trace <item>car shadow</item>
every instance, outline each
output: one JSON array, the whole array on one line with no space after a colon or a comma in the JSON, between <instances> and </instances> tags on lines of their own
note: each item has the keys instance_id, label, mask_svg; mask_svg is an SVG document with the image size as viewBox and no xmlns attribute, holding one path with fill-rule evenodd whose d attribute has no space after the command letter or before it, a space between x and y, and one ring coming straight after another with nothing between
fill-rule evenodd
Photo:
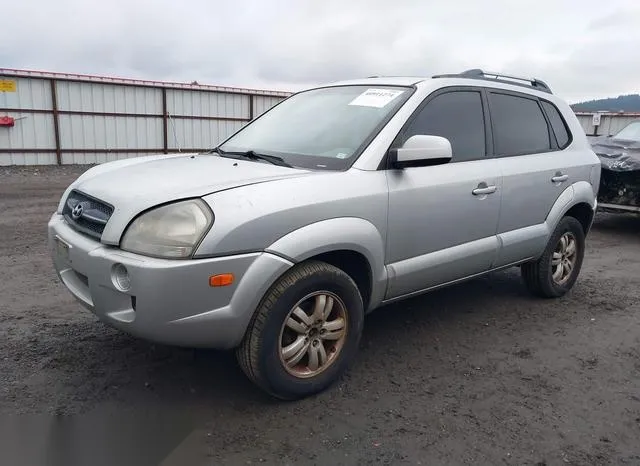
<instances>
[{"instance_id":1,"label":"car shadow","mask_svg":"<svg viewBox=\"0 0 640 466\"><path fill-rule=\"evenodd\" d=\"M640 215L629 213L622 213L618 214L598 212L595 218L592 229L599 232L610 234L620 235L638 240L640 240Z\"/></svg>"},{"instance_id":2,"label":"car shadow","mask_svg":"<svg viewBox=\"0 0 640 466\"><path fill-rule=\"evenodd\" d=\"M507 270L492 273L485 276L425 293L421 295L384 306L370 313L366 319L364 340L384 339L384 335L392 334L394 338L406 338L408 328L417 327L425 327L440 328L448 326L453 327L458 323L468 324L472 321L488 322L501 320L514 312L513 307L504 304L517 302L526 307L534 303L541 304L540 300L529 294L521 280L518 267Z\"/></svg>"},{"instance_id":3,"label":"car shadow","mask_svg":"<svg viewBox=\"0 0 640 466\"><path fill-rule=\"evenodd\" d=\"M423 384L423 377L435 369L439 375L450 372L462 336L472 327L501 319L508 308L493 305L499 301L530 300L516 273L505 271L383 307L367 316L358 358L342 380L317 396L286 404L267 395L248 380L237 365L233 352L182 348L155 344L128 336L90 318L56 324L39 329L39 337L14 355L30 361L42 360L39 371L15 386L8 395L24 406L34 406L37 412L48 406L56 416L40 416L38 429L18 432L38 433L39 445L14 454L18 457L36 453L40 464L43 457L56 464L71 464L70 458L88 458L81 464L131 464L131 458L138 458L137 464L157 464L184 443L180 452L211 454L202 439L213 434L216 447L247 442L246 449L264 434L265 422L286 430L301 415L313 419L328 416L319 425L334 424L330 414L343 409L366 413L368 402L387 403L396 410L395 397L383 398L380 390L389 390L389 384L380 383L380 379L402 380L403 390ZM416 369L398 367L397 361L411 353ZM443 340L441 361L431 354L439 338ZM188 464L181 460L170 464ZM429 365L420 357L430 359Z\"/></svg>"},{"instance_id":4,"label":"car shadow","mask_svg":"<svg viewBox=\"0 0 640 466\"><path fill-rule=\"evenodd\" d=\"M47 331L55 343L55 348L42 368L47 380L56 380L38 396L50 397L55 411L60 414L91 410L96 406L105 403L123 407L152 407L160 405L190 410L197 414L212 414L228 408L241 411L257 404L264 406L279 403L252 384L240 369L232 351L189 349L155 344L126 335L91 319L80 322L54 326ZM521 282L517 269L496 273L379 308L366 317L361 350L358 357L368 365L381 363L373 359L383 357L385 345L397 346L398 342L408 345L419 344L422 339L435 339L444 326L454 330L459 322L471 325L504 319L505 314L513 311L505 302L520 301L526 307L535 299L528 294ZM40 354L50 351L36 346L32 350ZM370 354L365 347L381 348Z\"/></svg>"}]
</instances>

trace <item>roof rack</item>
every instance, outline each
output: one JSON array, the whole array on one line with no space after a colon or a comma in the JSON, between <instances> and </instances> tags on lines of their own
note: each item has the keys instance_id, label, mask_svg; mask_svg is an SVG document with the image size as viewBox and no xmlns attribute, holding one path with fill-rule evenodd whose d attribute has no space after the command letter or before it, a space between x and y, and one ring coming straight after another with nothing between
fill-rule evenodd
<instances>
[{"instance_id":1,"label":"roof rack","mask_svg":"<svg viewBox=\"0 0 640 466\"><path fill-rule=\"evenodd\" d=\"M458 74L444 74L431 76L434 78L438 78L453 77L488 80L534 88L538 90L552 94L552 92L548 85L543 81L536 78L527 78L509 75L504 73L484 71L481 69L470 69Z\"/></svg>"}]
</instances>

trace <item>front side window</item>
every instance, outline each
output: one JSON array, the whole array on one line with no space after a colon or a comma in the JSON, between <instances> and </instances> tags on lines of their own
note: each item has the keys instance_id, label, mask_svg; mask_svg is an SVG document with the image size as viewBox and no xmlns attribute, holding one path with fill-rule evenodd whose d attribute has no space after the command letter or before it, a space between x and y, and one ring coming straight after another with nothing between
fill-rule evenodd
<instances>
[{"instance_id":1,"label":"front side window","mask_svg":"<svg viewBox=\"0 0 640 466\"><path fill-rule=\"evenodd\" d=\"M361 150L377 132L379 128L395 113L411 94L412 88L389 86L365 86L357 85L322 88L302 92L289 98L246 126L219 147L225 152L241 152L248 151L280 157L290 165L313 169L343 169L351 165Z\"/></svg>"},{"instance_id":2,"label":"front side window","mask_svg":"<svg viewBox=\"0 0 640 466\"><path fill-rule=\"evenodd\" d=\"M429 101L410 124L404 134L404 141L414 135L431 135L445 137L450 141L452 148L452 162L457 162L481 159L486 154L484 117L481 94L477 91L453 91L438 95Z\"/></svg>"},{"instance_id":3,"label":"front side window","mask_svg":"<svg viewBox=\"0 0 640 466\"><path fill-rule=\"evenodd\" d=\"M496 154L500 156L523 155L549 151L551 146L548 126L537 100L506 94L491 92L490 97L490 106Z\"/></svg>"}]
</instances>

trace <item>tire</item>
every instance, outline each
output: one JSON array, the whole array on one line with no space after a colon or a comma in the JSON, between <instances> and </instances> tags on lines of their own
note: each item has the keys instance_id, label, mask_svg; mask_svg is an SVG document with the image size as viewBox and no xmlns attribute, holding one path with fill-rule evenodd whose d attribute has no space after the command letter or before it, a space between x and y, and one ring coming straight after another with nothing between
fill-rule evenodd
<instances>
[{"instance_id":1,"label":"tire","mask_svg":"<svg viewBox=\"0 0 640 466\"><path fill-rule=\"evenodd\" d=\"M574 285L579 275L584 257L585 245L585 235L581 223L573 217L565 215L559 223L551 236L543 253L538 260L523 264L521 268L522 278L528 290L534 295L545 298L557 298L566 294ZM575 241L575 256L567 256L573 265L570 272L559 281L554 278L554 270L558 271L557 266L554 262L554 254L558 253L562 256L561 263L565 256L561 251L561 241L562 237Z\"/></svg>"},{"instance_id":2,"label":"tire","mask_svg":"<svg viewBox=\"0 0 640 466\"><path fill-rule=\"evenodd\" d=\"M322 391L339 379L353 361L358 349L364 321L363 301L355 282L342 270L322 262L310 261L295 266L283 275L266 293L251 320L244 338L236 353L240 366L249 379L265 391L278 399L291 400L306 397ZM313 314L315 309L329 309L328 303L332 303L325 324L314 321L311 326L300 318L299 312L291 314L296 307L305 311L306 319L323 314ZM322 351L326 361L325 365L319 364L315 372L312 353L322 362ZM298 343L300 351L283 351ZM295 330L287 324L291 317L295 322ZM301 352L305 352L301 360L294 364ZM344 326L342 334L339 328L341 319ZM339 335L345 335L341 339L333 340ZM320 340L321 349L315 344Z\"/></svg>"}]
</instances>

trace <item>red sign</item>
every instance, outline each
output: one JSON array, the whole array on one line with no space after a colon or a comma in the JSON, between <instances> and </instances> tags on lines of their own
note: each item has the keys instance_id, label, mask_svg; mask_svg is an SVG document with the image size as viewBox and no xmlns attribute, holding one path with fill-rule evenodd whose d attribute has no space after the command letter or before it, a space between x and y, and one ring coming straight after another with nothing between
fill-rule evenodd
<instances>
[{"instance_id":1,"label":"red sign","mask_svg":"<svg viewBox=\"0 0 640 466\"><path fill-rule=\"evenodd\" d=\"M13 117L7 116L0 116L0 127L13 127L15 124L15 120Z\"/></svg>"}]
</instances>

